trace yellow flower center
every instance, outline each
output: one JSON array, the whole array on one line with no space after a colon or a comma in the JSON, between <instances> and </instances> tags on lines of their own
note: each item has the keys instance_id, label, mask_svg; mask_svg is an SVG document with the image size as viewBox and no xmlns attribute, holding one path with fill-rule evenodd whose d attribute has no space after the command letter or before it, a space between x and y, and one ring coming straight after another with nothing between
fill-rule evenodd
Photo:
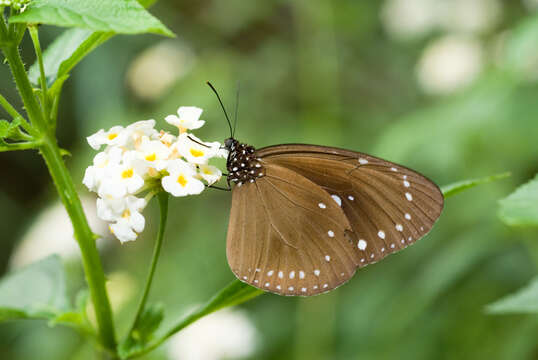
<instances>
[{"instance_id":1,"label":"yellow flower center","mask_svg":"<svg viewBox=\"0 0 538 360\"><path fill-rule=\"evenodd\" d=\"M156 177L159 173L155 168L151 167L149 167L147 172L149 176L154 177Z\"/></svg>"},{"instance_id":2,"label":"yellow flower center","mask_svg":"<svg viewBox=\"0 0 538 360\"><path fill-rule=\"evenodd\" d=\"M206 169L203 170L204 174L211 175L212 174L211 170L206 168Z\"/></svg>"},{"instance_id":3,"label":"yellow flower center","mask_svg":"<svg viewBox=\"0 0 538 360\"><path fill-rule=\"evenodd\" d=\"M203 151L192 148L191 147L190 152L192 155L192 156L196 157L200 157L204 155L204 152Z\"/></svg>"},{"instance_id":4,"label":"yellow flower center","mask_svg":"<svg viewBox=\"0 0 538 360\"><path fill-rule=\"evenodd\" d=\"M154 153L150 155L148 155L144 158L148 161L152 161L151 162L156 160L156 154Z\"/></svg>"},{"instance_id":5,"label":"yellow flower center","mask_svg":"<svg viewBox=\"0 0 538 360\"><path fill-rule=\"evenodd\" d=\"M185 187L187 183L187 179L182 175L181 175L177 178L177 182L183 187Z\"/></svg>"},{"instance_id":6,"label":"yellow flower center","mask_svg":"<svg viewBox=\"0 0 538 360\"><path fill-rule=\"evenodd\" d=\"M131 210L127 209L123 212L122 217L125 218L129 218L131 215L130 211Z\"/></svg>"},{"instance_id":7,"label":"yellow flower center","mask_svg":"<svg viewBox=\"0 0 538 360\"><path fill-rule=\"evenodd\" d=\"M134 174L133 169L126 169L128 170L124 170L121 175L123 179L131 178L133 175Z\"/></svg>"},{"instance_id":8,"label":"yellow flower center","mask_svg":"<svg viewBox=\"0 0 538 360\"><path fill-rule=\"evenodd\" d=\"M111 140L115 139L118 135L117 133L112 133L108 135L108 139Z\"/></svg>"}]
</instances>

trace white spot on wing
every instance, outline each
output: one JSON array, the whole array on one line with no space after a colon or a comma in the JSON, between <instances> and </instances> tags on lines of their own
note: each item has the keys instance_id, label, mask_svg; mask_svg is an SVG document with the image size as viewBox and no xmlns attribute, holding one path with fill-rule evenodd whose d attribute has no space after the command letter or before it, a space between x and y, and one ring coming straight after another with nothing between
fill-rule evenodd
<instances>
[{"instance_id":1,"label":"white spot on wing","mask_svg":"<svg viewBox=\"0 0 538 360\"><path fill-rule=\"evenodd\" d=\"M289 278L291 279L295 278L295 271L291 271L289 274Z\"/></svg>"},{"instance_id":2,"label":"white spot on wing","mask_svg":"<svg viewBox=\"0 0 538 360\"><path fill-rule=\"evenodd\" d=\"M331 195L331 196L338 205L341 206L342 202L340 197L337 195Z\"/></svg>"},{"instance_id":3,"label":"white spot on wing","mask_svg":"<svg viewBox=\"0 0 538 360\"><path fill-rule=\"evenodd\" d=\"M354 197L351 195L349 195L348 198L351 202L352 201L354 200Z\"/></svg>"},{"instance_id":4,"label":"white spot on wing","mask_svg":"<svg viewBox=\"0 0 538 360\"><path fill-rule=\"evenodd\" d=\"M268 283L267 281L264 286L267 287L271 286L270 285L269 281Z\"/></svg>"},{"instance_id":5,"label":"white spot on wing","mask_svg":"<svg viewBox=\"0 0 538 360\"><path fill-rule=\"evenodd\" d=\"M396 169L398 168L393 167L390 168L390 169L395 172L399 171Z\"/></svg>"},{"instance_id":6,"label":"white spot on wing","mask_svg":"<svg viewBox=\"0 0 538 360\"><path fill-rule=\"evenodd\" d=\"M323 203L321 201L318 205L321 209L325 209L326 207L327 206Z\"/></svg>"},{"instance_id":7,"label":"white spot on wing","mask_svg":"<svg viewBox=\"0 0 538 360\"><path fill-rule=\"evenodd\" d=\"M281 271L278 272L278 277L282 279L283 277L283 272Z\"/></svg>"},{"instance_id":8,"label":"white spot on wing","mask_svg":"<svg viewBox=\"0 0 538 360\"><path fill-rule=\"evenodd\" d=\"M305 278L305 274L304 271L300 270L302 271L299 271L299 277L300 279L304 279Z\"/></svg>"},{"instance_id":9,"label":"white spot on wing","mask_svg":"<svg viewBox=\"0 0 538 360\"><path fill-rule=\"evenodd\" d=\"M276 289L281 290L281 285L277 285L276 288Z\"/></svg>"},{"instance_id":10,"label":"white spot on wing","mask_svg":"<svg viewBox=\"0 0 538 360\"><path fill-rule=\"evenodd\" d=\"M267 276L272 276L274 273L273 269L272 271L271 269L269 272L268 270Z\"/></svg>"},{"instance_id":11,"label":"white spot on wing","mask_svg":"<svg viewBox=\"0 0 538 360\"><path fill-rule=\"evenodd\" d=\"M302 292L307 292L307 288L304 287L302 288L301 289Z\"/></svg>"},{"instance_id":12,"label":"white spot on wing","mask_svg":"<svg viewBox=\"0 0 538 360\"><path fill-rule=\"evenodd\" d=\"M330 256L328 255L327 256L326 254L325 259L328 263L330 260Z\"/></svg>"},{"instance_id":13,"label":"white spot on wing","mask_svg":"<svg viewBox=\"0 0 538 360\"><path fill-rule=\"evenodd\" d=\"M327 283L323 285L323 288L328 288L329 285Z\"/></svg>"},{"instance_id":14,"label":"white spot on wing","mask_svg":"<svg viewBox=\"0 0 538 360\"><path fill-rule=\"evenodd\" d=\"M405 213L405 217L407 220L411 220L411 215L409 213Z\"/></svg>"},{"instance_id":15,"label":"white spot on wing","mask_svg":"<svg viewBox=\"0 0 538 360\"><path fill-rule=\"evenodd\" d=\"M359 158L359 163L363 165L368 163L368 160L367 160L363 158Z\"/></svg>"},{"instance_id":16,"label":"white spot on wing","mask_svg":"<svg viewBox=\"0 0 538 360\"><path fill-rule=\"evenodd\" d=\"M334 232L331 230L328 231L328 236L332 238L335 236Z\"/></svg>"},{"instance_id":17,"label":"white spot on wing","mask_svg":"<svg viewBox=\"0 0 538 360\"><path fill-rule=\"evenodd\" d=\"M406 188L409 188L410 187L410 183L406 180L405 181L404 179L403 184Z\"/></svg>"},{"instance_id":18,"label":"white spot on wing","mask_svg":"<svg viewBox=\"0 0 538 360\"><path fill-rule=\"evenodd\" d=\"M413 199L412 195L408 192L405 193L405 197L406 197L408 201L412 201Z\"/></svg>"},{"instance_id":19,"label":"white spot on wing","mask_svg":"<svg viewBox=\"0 0 538 360\"><path fill-rule=\"evenodd\" d=\"M359 240L357 245L360 250L365 250L367 246L367 242L365 240L361 239Z\"/></svg>"},{"instance_id":20,"label":"white spot on wing","mask_svg":"<svg viewBox=\"0 0 538 360\"><path fill-rule=\"evenodd\" d=\"M385 232L381 230L379 230L378 235L379 238L384 239L385 239Z\"/></svg>"},{"instance_id":21,"label":"white spot on wing","mask_svg":"<svg viewBox=\"0 0 538 360\"><path fill-rule=\"evenodd\" d=\"M397 231L402 232L403 230L403 226L400 224L396 224L395 227Z\"/></svg>"},{"instance_id":22,"label":"white spot on wing","mask_svg":"<svg viewBox=\"0 0 538 360\"><path fill-rule=\"evenodd\" d=\"M315 268L314 273L317 277L318 276L320 275L320 270L316 269Z\"/></svg>"},{"instance_id":23,"label":"white spot on wing","mask_svg":"<svg viewBox=\"0 0 538 360\"><path fill-rule=\"evenodd\" d=\"M289 291L293 291L294 289L294 287L293 286L289 286L288 289Z\"/></svg>"}]
</instances>

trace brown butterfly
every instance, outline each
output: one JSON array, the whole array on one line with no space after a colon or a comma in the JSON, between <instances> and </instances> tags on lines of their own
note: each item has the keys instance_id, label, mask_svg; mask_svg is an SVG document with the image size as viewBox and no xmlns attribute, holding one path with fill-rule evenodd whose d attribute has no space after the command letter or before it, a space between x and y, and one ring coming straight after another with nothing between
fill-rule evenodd
<instances>
[{"instance_id":1,"label":"brown butterfly","mask_svg":"<svg viewBox=\"0 0 538 360\"><path fill-rule=\"evenodd\" d=\"M234 139L229 120L232 136L225 140L225 148L230 152L227 159L228 183L235 184L232 189L232 204L227 237L227 258L231 269L238 279L260 289L281 295L294 296L311 296L329 291L348 281L357 269L376 262L388 255L409 246L429 232L443 210L444 197L437 185L422 175L403 166L362 153L331 147L297 144L278 145L257 149Z\"/></svg>"}]
</instances>

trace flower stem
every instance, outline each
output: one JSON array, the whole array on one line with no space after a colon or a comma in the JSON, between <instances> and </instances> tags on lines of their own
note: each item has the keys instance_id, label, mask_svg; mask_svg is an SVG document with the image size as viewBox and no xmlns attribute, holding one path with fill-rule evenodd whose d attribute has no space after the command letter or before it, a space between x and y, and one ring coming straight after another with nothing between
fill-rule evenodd
<instances>
[{"instance_id":1,"label":"flower stem","mask_svg":"<svg viewBox=\"0 0 538 360\"><path fill-rule=\"evenodd\" d=\"M39 143L31 142L21 142L19 143L10 143L6 145L4 144L0 144L0 152L13 151L26 150L33 149L37 149L39 145Z\"/></svg>"},{"instance_id":2,"label":"flower stem","mask_svg":"<svg viewBox=\"0 0 538 360\"><path fill-rule=\"evenodd\" d=\"M157 195L160 211L160 223L157 238L154 247L150 268L146 281L142 297L139 304L134 321L128 334L129 339L137 326L145 307L151 286L157 263L162 246L167 219L168 211L168 193L161 191Z\"/></svg>"},{"instance_id":3,"label":"flower stem","mask_svg":"<svg viewBox=\"0 0 538 360\"><path fill-rule=\"evenodd\" d=\"M63 159L54 135L50 129L46 120L35 97L17 46L11 43L2 49L8 63L28 116L37 134L35 138L41 144L39 148L48 168L60 197L67 211L74 228L75 237L81 250L84 270L95 311L99 330L100 339L104 348L115 354L115 337L111 310L105 286L105 278L95 241L95 237L90 228L74 185ZM0 38L4 37L4 30L0 27Z\"/></svg>"},{"instance_id":4,"label":"flower stem","mask_svg":"<svg viewBox=\"0 0 538 360\"><path fill-rule=\"evenodd\" d=\"M38 34L38 30L36 25L29 25L29 31L34 47L36 56L40 71L41 98L42 105L43 111L43 115L46 121L49 122L49 105L48 92L45 72L42 53Z\"/></svg>"}]
</instances>

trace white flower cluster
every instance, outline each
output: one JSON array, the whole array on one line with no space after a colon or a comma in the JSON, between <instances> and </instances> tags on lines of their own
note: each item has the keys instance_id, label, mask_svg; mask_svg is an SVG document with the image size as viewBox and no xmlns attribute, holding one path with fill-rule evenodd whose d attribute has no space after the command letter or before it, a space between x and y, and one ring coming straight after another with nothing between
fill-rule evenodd
<instances>
[{"instance_id":1,"label":"white flower cluster","mask_svg":"<svg viewBox=\"0 0 538 360\"><path fill-rule=\"evenodd\" d=\"M226 157L227 153L218 142L205 143L187 131L200 128L205 122L199 118L203 110L195 107L180 107L177 115L168 115L165 120L169 123L179 128L179 136L155 129L155 120L138 121L126 127L116 126L107 131L101 130L87 138L89 145L97 151L104 145L105 149L94 157L93 164L86 169L83 181L89 190L98 193L97 212L98 217L111 223L108 229L122 242L133 241L144 228L145 220L141 213L152 195L161 189L176 197L199 194L208 186L218 181L222 175L221 171L216 167L208 164L209 160L216 157ZM148 194L143 198L135 196L144 192Z\"/></svg>"}]
</instances>

